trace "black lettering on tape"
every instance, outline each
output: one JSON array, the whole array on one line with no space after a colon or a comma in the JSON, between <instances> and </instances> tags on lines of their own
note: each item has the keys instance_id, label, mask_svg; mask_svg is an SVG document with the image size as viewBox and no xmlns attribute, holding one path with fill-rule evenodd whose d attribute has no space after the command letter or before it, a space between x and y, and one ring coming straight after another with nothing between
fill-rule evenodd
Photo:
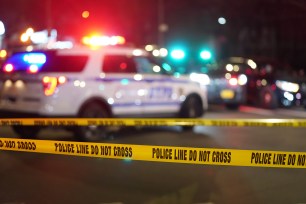
<instances>
[{"instance_id":1,"label":"black lettering on tape","mask_svg":"<svg viewBox=\"0 0 306 204\"><path fill-rule=\"evenodd\" d=\"M100 155L107 156L111 156L111 146L100 146Z\"/></svg>"},{"instance_id":2,"label":"black lettering on tape","mask_svg":"<svg viewBox=\"0 0 306 204\"><path fill-rule=\"evenodd\" d=\"M230 163L231 161L231 152L215 151L213 151L212 156L212 162L217 163Z\"/></svg>"},{"instance_id":3,"label":"black lettering on tape","mask_svg":"<svg viewBox=\"0 0 306 204\"><path fill-rule=\"evenodd\" d=\"M36 150L36 143L34 142L28 142L18 141L17 144L17 148L23 150Z\"/></svg>"},{"instance_id":4,"label":"black lettering on tape","mask_svg":"<svg viewBox=\"0 0 306 204\"><path fill-rule=\"evenodd\" d=\"M286 154L280 153L274 153L273 156L273 164L276 165L285 165L286 159Z\"/></svg>"},{"instance_id":5,"label":"black lettering on tape","mask_svg":"<svg viewBox=\"0 0 306 204\"><path fill-rule=\"evenodd\" d=\"M305 163L306 159L306 155L304 154L299 154L298 156L297 165L300 166L304 166L306 162Z\"/></svg>"},{"instance_id":6,"label":"black lettering on tape","mask_svg":"<svg viewBox=\"0 0 306 204\"><path fill-rule=\"evenodd\" d=\"M174 160L180 160L187 161L187 150L181 149L174 149Z\"/></svg>"},{"instance_id":7,"label":"black lettering on tape","mask_svg":"<svg viewBox=\"0 0 306 204\"><path fill-rule=\"evenodd\" d=\"M0 148L4 146L4 142L3 144L2 140L0 140Z\"/></svg>"},{"instance_id":8,"label":"black lettering on tape","mask_svg":"<svg viewBox=\"0 0 306 204\"><path fill-rule=\"evenodd\" d=\"M155 159L153 158L160 159L165 159L172 160L173 156L173 150L170 148L152 148L152 158Z\"/></svg>"},{"instance_id":9,"label":"black lettering on tape","mask_svg":"<svg viewBox=\"0 0 306 204\"><path fill-rule=\"evenodd\" d=\"M89 146L86 144L76 144L76 153L79 154L83 154L88 155L90 153L89 150Z\"/></svg>"},{"instance_id":10,"label":"black lettering on tape","mask_svg":"<svg viewBox=\"0 0 306 204\"><path fill-rule=\"evenodd\" d=\"M130 157L128 158L132 157L132 148L130 147L116 147L116 146L113 148L114 156L119 157Z\"/></svg>"},{"instance_id":11,"label":"black lettering on tape","mask_svg":"<svg viewBox=\"0 0 306 204\"><path fill-rule=\"evenodd\" d=\"M46 124L44 120L34 120L34 125L39 126L45 126Z\"/></svg>"},{"instance_id":12,"label":"black lettering on tape","mask_svg":"<svg viewBox=\"0 0 306 204\"><path fill-rule=\"evenodd\" d=\"M252 152L251 157L251 163L260 164L271 164L271 160L272 154L270 153L264 153Z\"/></svg>"},{"instance_id":13,"label":"black lettering on tape","mask_svg":"<svg viewBox=\"0 0 306 204\"><path fill-rule=\"evenodd\" d=\"M5 142L4 140L5 148L13 149L17 146L16 145L15 141L7 140Z\"/></svg>"},{"instance_id":14,"label":"black lettering on tape","mask_svg":"<svg viewBox=\"0 0 306 204\"><path fill-rule=\"evenodd\" d=\"M74 144L66 143L54 143L55 148L55 152L68 153L75 153L75 149Z\"/></svg>"},{"instance_id":15,"label":"black lettering on tape","mask_svg":"<svg viewBox=\"0 0 306 204\"><path fill-rule=\"evenodd\" d=\"M294 154L289 154L288 156L287 165L291 165L294 166L296 161L296 155Z\"/></svg>"},{"instance_id":16,"label":"black lettering on tape","mask_svg":"<svg viewBox=\"0 0 306 204\"><path fill-rule=\"evenodd\" d=\"M200 150L199 153L199 161L208 162L209 162L210 155L211 151L204 151Z\"/></svg>"}]
</instances>

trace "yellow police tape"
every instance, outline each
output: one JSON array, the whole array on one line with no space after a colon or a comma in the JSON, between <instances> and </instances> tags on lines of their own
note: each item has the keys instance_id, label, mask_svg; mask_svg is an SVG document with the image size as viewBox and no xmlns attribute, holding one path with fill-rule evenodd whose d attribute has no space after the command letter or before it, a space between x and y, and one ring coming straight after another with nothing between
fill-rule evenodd
<instances>
[{"instance_id":1,"label":"yellow police tape","mask_svg":"<svg viewBox=\"0 0 306 204\"><path fill-rule=\"evenodd\" d=\"M136 145L128 144L98 143L76 142L55 141L41 140L31 140L7 138L0 138L0 150L6 150L41 153L58 154L73 156L81 156L103 158L128 160L130 161L137 160L142 161L165 162L191 164L213 165L234 166L263 167L294 168L306 168L306 152L293 152L271 151L249 150L238 150L228 149L206 148L183 147L165 146Z\"/></svg>"},{"instance_id":2,"label":"yellow police tape","mask_svg":"<svg viewBox=\"0 0 306 204\"><path fill-rule=\"evenodd\" d=\"M22 125L37 126L89 126L93 125L108 126L217 126L240 127L302 127L306 127L306 119L206 119L200 118L196 119L184 118L139 118L106 118L102 119L92 118L8 118L6 119L0 119L0 126Z\"/></svg>"}]
</instances>

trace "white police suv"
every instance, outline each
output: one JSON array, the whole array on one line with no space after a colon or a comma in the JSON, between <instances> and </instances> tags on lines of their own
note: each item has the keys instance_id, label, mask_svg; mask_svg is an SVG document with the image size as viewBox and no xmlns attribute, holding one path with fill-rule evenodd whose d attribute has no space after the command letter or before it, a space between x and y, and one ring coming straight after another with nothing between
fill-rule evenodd
<instances>
[{"instance_id":1,"label":"white police suv","mask_svg":"<svg viewBox=\"0 0 306 204\"><path fill-rule=\"evenodd\" d=\"M151 58L144 50L121 46L108 46L96 49L92 49L85 47L77 47L70 49L40 50L28 52L18 52L9 57L2 67L0 77L0 117L75 117L98 118L121 117L162 117L167 116L188 118L201 117L207 108L206 87L195 82L184 76L173 76L168 72L171 68L168 64L156 63ZM77 138L84 141L95 141L106 135L105 127L88 126L90 127L76 127L72 128ZM36 126L13 126L14 131L23 137L35 137L41 128Z\"/></svg>"}]
</instances>

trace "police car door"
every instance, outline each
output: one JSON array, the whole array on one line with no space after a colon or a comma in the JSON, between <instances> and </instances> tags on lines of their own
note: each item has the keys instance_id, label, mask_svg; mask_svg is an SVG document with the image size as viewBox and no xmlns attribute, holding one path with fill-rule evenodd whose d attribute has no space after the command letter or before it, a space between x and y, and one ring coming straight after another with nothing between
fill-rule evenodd
<instances>
[{"instance_id":1,"label":"police car door","mask_svg":"<svg viewBox=\"0 0 306 204\"><path fill-rule=\"evenodd\" d=\"M146 114L153 115L159 117L170 114L177 113L180 107L179 98L181 88L182 84L176 82L173 76L166 72L163 66L167 64L158 64L150 60L150 58L144 57L135 57L135 61L137 65L138 72L142 74L143 80L146 84L140 92L143 97L142 104L144 108L144 113Z\"/></svg>"},{"instance_id":2,"label":"police car door","mask_svg":"<svg viewBox=\"0 0 306 204\"><path fill-rule=\"evenodd\" d=\"M143 88L144 84L141 76L137 72L135 63L131 56L128 56L124 54L116 54L106 54L104 57L103 64L104 80L107 85L107 89L109 93L109 102L112 106L113 111L114 115L118 115L125 116L142 114L141 97L142 97L140 93Z\"/></svg>"}]
</instances>

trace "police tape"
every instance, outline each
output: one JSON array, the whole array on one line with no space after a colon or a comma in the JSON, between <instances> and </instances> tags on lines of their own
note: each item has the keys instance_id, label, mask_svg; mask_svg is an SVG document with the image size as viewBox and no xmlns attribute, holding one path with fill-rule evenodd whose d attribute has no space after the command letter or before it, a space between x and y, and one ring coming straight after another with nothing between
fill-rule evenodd
<instances>
[{"instance_id":1,"label":"police tape","mask_svg":"<svg viewBox=\"0 0 306 204\"><path fill-rule=\"evenodd\" d=\"M3 119L3 117L0 121L0 126L24 125L27 126L216 126L239 127L306 127L306 119L214 119L198 118L194 119L186 118L98 118L100 119L94 118L9 118Z\"/></svg>"},{"instance_id":2,"label":"police tape","mask_svg":"<svg viewBox=\"0 0 306 204\"><path fill-rule=\"evenodd\" d=\"M159 146L125 144L103 143L74 142L41 140L35 140L7 138L0 138L0 150L6 150L28 152L40 153L57 154L73 156L80 156L100 158L117 159L132 161L139 161L162 162L190 164L211 165L234 166L261 167L290 168L306 168L306 152L294 152L272 151L250 150L243 150L225 149L211 148L189 147Z\"/></svg>"}]
</instances>

